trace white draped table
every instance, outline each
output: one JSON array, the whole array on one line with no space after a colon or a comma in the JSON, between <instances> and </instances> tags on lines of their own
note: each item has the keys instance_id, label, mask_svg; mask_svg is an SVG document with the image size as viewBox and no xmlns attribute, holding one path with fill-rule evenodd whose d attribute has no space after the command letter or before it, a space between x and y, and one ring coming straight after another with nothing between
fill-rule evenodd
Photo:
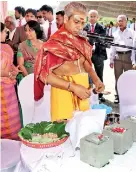
<instances>
[{"instance_id":1,"label":"white draped table","mask_svg":"<svg viewBox=\"0 0 136 172\"><path fill-rule=\"evenodd\" d=\"M106 110L100 109L92 110L90 109L89 111L83 112L78 111L74 113L74 117L67 123L65 130L70 133L70 136L66 142L59 146L51 148L39 149L32 148L28 147L23 144L21 146L20 152L21 156L21 160L18 164L16 170L13 172L72 172L70 171L79 172L114 172L118 171L123 172L136 172L136 143L133 143L133 145L129 151L126 154L122 155L114 155L114 159L110 160L109 164L102 168L98 169L80 161L80 151L78 150L75 151L75 147L81 146L80 145L80 139L90 133L95 132L102 133L105 118Z\"/></svg>"},{"instance_id":2,"label":"white draped table","mask_svg":"<svg viewBox=\"0 0 136 172\"><path fill-rule=\"evenodd\" d=\"M44 149L36 149L28 147L22 144L20 152L21 152L21 160L18 164L14 172L68 172L72 171L79 172L113 172L117 171L124 172L136 172L136 142L135 144L134 142L132 147L126 154L122 155L114 155L114 159L110 160L110 163L104 167L99 169L96 168L84 163L80 161L80 150L74 151L72 147L69 138L65 143L57 147Z\"/></svg>"}]
</instances>

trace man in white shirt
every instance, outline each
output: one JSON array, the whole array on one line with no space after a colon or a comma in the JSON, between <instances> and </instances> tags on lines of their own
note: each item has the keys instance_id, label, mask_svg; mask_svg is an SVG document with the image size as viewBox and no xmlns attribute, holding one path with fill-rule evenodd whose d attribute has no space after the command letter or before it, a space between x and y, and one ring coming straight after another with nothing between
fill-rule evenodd
<instances>
[{"instance_id":1,"label":"man in white shirt","mask_svg":"<svg viewBox=\"0 0 136 172\"><path fill-rule=\"evenodd\" d=\"M11 41L12 41L14 34L16 30L16 23L15 19L11 16L7 16L5 20L5 25L6 27L9 31L9 35L8 39Z\"/></svg>"},{"instance_id":2,"label":"man in white shirt","mask_svg":"<svg viewBox=\"0 0 136 172\"><path fill-rule=\"evenodd\" d=\"M5 25L8 30L8 36L6 40L6 43L10 45L12 47L14 37L16 29L16 20L11 16L7 16L5 20ZM14 65L17 65L17 58L15 53L14 56L14 60L13 61Z\"/></svg>"},{"instance_id":3,"label":"man in white shirt","mask_svg":"<svg viewBox=\"0 0 136 172\"><path fill-rule=\"evenodd\" d=\"M114 71L116 83L115 86L116 92L115 99L114 103L119 103L119 99L117 89L117 83L118 79L123 72L129 70L133 68L131 67L135 64L135 60L134 51L127 48L124 48L112 46L111 48L110 59L110 67L113 68L114 66ZM131 29L127 28L127 17L124 15L119 15L117 19L118 24L119 28L113 35L114 39L114 43L127 46L133 46L134 37L134 33Z\"/></svg>"},{"instance_id":4,"label":"man in white shirt","mask_svg":"<svg viewBox=\"0 0 136 172\"><path fill-rule=\"evenodd\" d=\"M49 39L51 35L55 33L57 31L57 27L56 22L53 15L53 11L52 7L51 7L47 5L43 5L40 9L40 11L42 11L44 19L46 20L44 21L48 21L48 28L45 30L44 31L45 34L47 39Z\"/></svg>"},{"instance_id":5,"label":"man in white shirt","mask_svg":"<svg viewBox=\"0 0 136 172\"><path fill-rule=\"evenodd\" d=\"M136 19L134 17L132 20L132 24L130 26L131 29L136 32Z\"/></svg>"},{"instance_id":6,"label":"man in white shirt","mask_svg":"<svg viewBox=\"0 0 136 172\"><path fill-rule=\"evenodd\" d=\"M19 6L17 7L15 7L15 13L16 23L16 27L18 27L22 26L26 24L26 21L24 17L25 15L25 9L23 7Z\"/></svg>"}]
</instances>

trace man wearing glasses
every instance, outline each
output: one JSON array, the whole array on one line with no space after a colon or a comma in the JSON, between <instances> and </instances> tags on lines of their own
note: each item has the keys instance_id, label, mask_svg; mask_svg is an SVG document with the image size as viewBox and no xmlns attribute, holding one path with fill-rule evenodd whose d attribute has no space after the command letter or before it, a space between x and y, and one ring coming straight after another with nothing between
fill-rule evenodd
<instances>
[{"instance_id":1,"label":"man wearing glasses","mask_svg":"<svg viewBox=\"0 0 136 172\"><path fill-rule=\"evenodd\" d=\"M48 21L44 21L46 20L44 19L42 11L38 10L37 11L37 20L41 27L43 31L43 38L45 42L47 39L46 33L48 29L49 25Z\"/></svg>"}]
</instances>

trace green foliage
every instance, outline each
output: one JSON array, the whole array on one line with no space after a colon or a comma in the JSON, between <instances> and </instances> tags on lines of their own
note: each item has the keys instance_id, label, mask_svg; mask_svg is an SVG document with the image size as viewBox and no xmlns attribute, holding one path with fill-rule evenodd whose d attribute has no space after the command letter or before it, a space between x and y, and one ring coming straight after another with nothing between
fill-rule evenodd
<instances>
[{"instance_id":1,"label":"green foliage","mask_svg":"<svg viewBox=\"0 0 136 172\"><path fill-rule=\"evenodd\" d=\"M116 23L116 18L108 17L100 17L98 23L102 24L103 23L105 25L110 24L111 20L115 25ZM86 22L89 23L88 18L87 18Z\"/></svg>"},{"instance_id":2,"label":"green foliage","mask_svg":"<svg viewBox=\"0 0 136 172\"><path fill-rule=\"evenodd\" d=\"M60 123L59 122L56 126L55 124L54 131L58 136L59 137L60 137L65 134L69 134L65 132L65 125L67 125L63 122Z\"/></svg>"},{"instance_id":3,"label":"green foliage","mask_svg":"<svg viewBox=\"0 0 136 172\"><path fill-rule=\"evenodd\" d=\"M31 140L32 138L32 133L31 129L26 128L22 128L19 133L19 136L22 137L27 140Z\"/></svg>"},{"instance_id":4,"label":"green foliage","mask_svg":"<svg viewBox=\"0 0 136 172\"><path fill-rule=\"evenodd\" d=\"M8 15L11 16L15 17L14 16L14 13L16 12L12 11L8 11Z\"/></svg>"},{"instance_id":5,"label":"green foliage","mask_svg":"<svg viewBox=\"0 0 136 172\"><path fill-rule=\"evenodd\" d=\"M115 25L116 23L116 18L108 17L102 17L99 19L99 23L103 23L105 25L109 24L111 20Z\"/></svg>"}]
</instances>

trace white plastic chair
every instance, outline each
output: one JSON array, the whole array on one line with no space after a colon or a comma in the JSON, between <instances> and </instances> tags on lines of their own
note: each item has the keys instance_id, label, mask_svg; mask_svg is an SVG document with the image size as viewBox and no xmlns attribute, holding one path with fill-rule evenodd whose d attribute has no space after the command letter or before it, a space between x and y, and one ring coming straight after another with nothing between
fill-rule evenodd
<instances>
[{"instance_id":1,"label":"white plastic chair","mask_svg":"<svg viewBox=\"0 0 136 172\"><path fill-rule=\"evenodd\" d=\"M34 105L34 109L35 107L34 112L33 121L34 123L44 121L51 121L50 108L50 103L51 105L50 98L50 91L51 87L50 85L46 85L44 88L44 95L42 99L36 102L35 100Z\"/></svg>"},{"instance_id":2,"label":"white plastic chair","mask_svg":"<svg viewBox=\"0 0 136 172\"><path fill-rule=\"evenodd\" d=\"M18 87L18 95L20 102L22 110L23 118L23 122L24 126L27 124L32 122L32 117L34 113L34 96L33 91L34 79L34 75L32 74L29 75L23 78Z\"/></svg>"},{"instance_id":3,"label":"white plastic chair","mask_svg":"<svg viewBox=\"0 0 136 172\"><path fill-rule=\"evenodd\" d=\"M23 117L23 122L24 126L29 123L33 122L34 123L42 121L50 121L50 86L46 86L44 89L44 96L40 101L36 102L34 100L34 74L29 74L29 75L23 78L18 87L18 96L21 104Z\"/></svg>"},{"instance_id":4,"label":"white plastic chair","mask_svg":"<svg viewBox=\"0 0 136 172\"><path fill-rule=\"evenodd\" d=\"M129 116L136 116L136 71L134 70L130 70L125 72L120 76L120 78L118 80L117 86L120 102L120 118L123 119L127 118Z\"/></svg>"}]
</instances>

